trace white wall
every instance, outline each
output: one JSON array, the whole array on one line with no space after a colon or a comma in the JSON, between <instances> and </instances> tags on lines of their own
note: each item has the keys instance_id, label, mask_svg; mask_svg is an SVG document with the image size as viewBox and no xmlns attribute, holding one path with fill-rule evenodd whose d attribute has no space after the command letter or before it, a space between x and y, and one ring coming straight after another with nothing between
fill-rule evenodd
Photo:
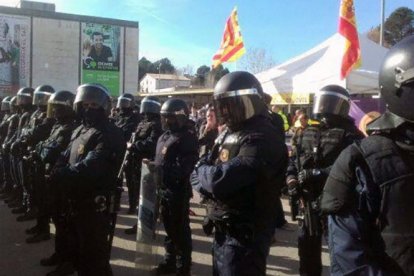
<instances>
[{"instance_id":1,"label":"white wall","mask_svg":"<svg viewBox=\"0 0 414 276\"><path fill-rule=\"evenodd\" d=\"M124 93L130 93L136 95L138 91L138 47L139 43L138 41L139 37L137 28L130 28L126 27L125 30L125 42L126 40L125 49L125 82Z\"/></svg>"},{"instance_id":2,"label":"white wall","mask_svg":"<svg viewBox=\"0 0 414 276\"><path fill-rule=\"evenodd\" d=\"M32 47L33 55L32 80L32 88L42 84L50 84L57 90L65 90L74 91L78 85L79 81L79 66L80 59L79 55L80 51L79 46L80 29L79 22L62 20L39 18L33 18L33 43Z\"/></svg>"}]
</instances>

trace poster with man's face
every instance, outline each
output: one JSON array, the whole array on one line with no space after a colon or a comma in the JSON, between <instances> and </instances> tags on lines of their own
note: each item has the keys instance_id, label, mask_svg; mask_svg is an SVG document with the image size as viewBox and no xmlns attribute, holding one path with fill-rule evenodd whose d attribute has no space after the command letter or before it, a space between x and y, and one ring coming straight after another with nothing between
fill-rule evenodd
<instances>
[{"instance_id":1,"label":"poster with man's face","mask_svg":"<svg viewBox=\"0 0 414 276\"><path fill-rule=\"evenodd\" d=\"M11 95L16 92L17 92L20 87L29 86L30 60L30 18L21 16L0 14L0 91L2 96Z\"/></svg>"},{"instance_id":2,"label":"poster with man's face","mask_svg":"<svg viewBox=\"0 0 414 276\"><path fill-rule=\"evenodd\" d=\"M117 26L103 24L89 23L82 23L82 33L81 38L82 44L81 49L82 79L81 83L98 83L103 85L108 88L108 89L113 96L119 96L120 82L119 61L121 46L121 28Z\"/></svg>"}]
</instances>

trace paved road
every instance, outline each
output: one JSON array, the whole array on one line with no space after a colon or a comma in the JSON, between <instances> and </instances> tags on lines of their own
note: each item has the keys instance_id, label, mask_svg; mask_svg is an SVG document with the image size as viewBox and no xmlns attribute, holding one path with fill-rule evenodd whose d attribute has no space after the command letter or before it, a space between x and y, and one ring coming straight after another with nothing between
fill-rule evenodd
<instances>
[{"instance_id":1,"label":"paved road","mask_svg":"<svg viewBox=\"0 0 414 276\"><path fill-rule=\"evenodd\" d=\"M45 275L51 269L40 266L39 262L40 258L50 255L53 251L53 242L49 241L36 244L26 244L24 241L26 237L24 230L32 226L34 222L15 222L15 215L12 215L9 208L1 201L0 206L0 276L26 275L35 276ZM129 236L124 234L123 230L132 225L135 221L134 216L130 215L126 215L127 206L122 204L122 209L119 216L115 235L111 261L114 274L116 276L141 275L135 268L134 257L135 259L135 236ZM297 275L298 267L298 259L296 245L296 224L290 223L292 231L278 230L276 234L277 241L271 249L270 255L268 259L267 275ZM191 216L191 223L193 243L193 257L192 275L211 275L211 257L210 253L211 239L205 236L201 228L202 217L204 210L195 202L199 202L199 198L193 198L191 206L192 209L198 216ZM323 253L324 275L329 275L328 270L329 258L326 246L324 246ZM287 202L284 199L284 209L288 210ZM126 199L126 195L124 192L123 203Z\"/></svg>"}]
</instances>

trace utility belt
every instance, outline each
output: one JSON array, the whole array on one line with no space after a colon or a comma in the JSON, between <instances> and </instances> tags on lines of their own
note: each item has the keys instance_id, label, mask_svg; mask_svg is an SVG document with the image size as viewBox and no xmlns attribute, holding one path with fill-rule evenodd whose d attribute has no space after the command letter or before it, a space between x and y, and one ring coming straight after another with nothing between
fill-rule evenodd
<instances>
[{"instance_id":1,"label":"utility belt","mask_svg":"<svg viewBox=\"0 0 414 276\"><path fill-rule=\"evenodd\" d=\"M116 190L98 194L94 196L88 198L82 199L69 199L69 203L74 214L76 213L91 209L98 213L114 214L118 212L120 208L120 201L122 190L121 186L120 189L116 189Z\"/></svg>"},{"instance_id":2,"label":"utility belt","mask_svg":"<svg viewBox=\"0 0 414 276\"><path fill-rule=\"evenodd\" d=\"M207 236L212 234L213 230L220 233L223 233L235 238L241 242L253 242L255 235L254 224L246 222L234 221L229 217L225 216L219 219L213 219L207 215L202 223L203 230Z\"/></svg>"}]
</instances>

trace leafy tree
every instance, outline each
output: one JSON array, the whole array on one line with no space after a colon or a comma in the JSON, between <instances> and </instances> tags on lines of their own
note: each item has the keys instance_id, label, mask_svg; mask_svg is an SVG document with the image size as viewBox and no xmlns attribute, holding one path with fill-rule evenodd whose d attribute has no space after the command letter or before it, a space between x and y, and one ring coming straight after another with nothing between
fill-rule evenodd
<instances>
[{"instance_id":1,"label":"leafy tree","mask_svg":"<svg viewBox=\"0 0 414 276\"><path fill-rule=\"evenodd\" d=\"M175 73L175 68L172 64L170 60L167 58L163 58L153 63L151 69L152 73L171 74Z\"/></svg>"},{"instance_id":2,"label":"leafy tree","mask_svg":"<svg viewBox=\"0 0 414 276\"><path fill-rule=\"evenodd\" d=\"M197 69L195 77L193 79L193 84L196 85L201 86L205 86L208 75L208 74L210 71L210 67L206 65L202 65Z\"/></svg>"},{"instance_id":3,"label":"leafy tree","mask_svg":"<svg viewBox=\"0 0 414 276\"><path fill-rule=\"evenodd\" d=\"M141 80L145 75L145 74L149 73L152 65L152 63L144 57L143 57L139 60L138 64L139 68L139 80Z\"/></svg>"},{"instance_id":4,"label":"leafy tree","mask_svg":"<svg viewBox=\"0 0 414 276\"><path fill-rule=\"evenodd\" d=\"M391 47L407 36L414 34L414 11L406 7L400 7L393 12L384 22L384 47ZM380 26L377 26L368 33L368 37L375 42L379 43L380 33Z\"/></svg>"},{"instance_id":5,"label":"leafy tree","mask_svg":"<svg viewBox=\"0 0 414 276\"><path fill-rule=\"evenodd\" d=\"M155 73L170 74L174 74L175 72L175 68L174 66L168 58L164 58L157 61L153 63L145 58L146 57L142 57L139 61L139 80L140 80L148 73Z\"/></svg>"},{"instance_id":6,"label":"leafy tree","mask_svg":"<svg viewBox=\"0 0 414 276\"><path fill-rule=\"evenodd\" d=\"M229 71L226 67L225 69L222 64L220 64L215 68L211 70L208 74L207 80L206 87L214 87L220 78L229 73Z\"/></svg>"}]
</instances>

